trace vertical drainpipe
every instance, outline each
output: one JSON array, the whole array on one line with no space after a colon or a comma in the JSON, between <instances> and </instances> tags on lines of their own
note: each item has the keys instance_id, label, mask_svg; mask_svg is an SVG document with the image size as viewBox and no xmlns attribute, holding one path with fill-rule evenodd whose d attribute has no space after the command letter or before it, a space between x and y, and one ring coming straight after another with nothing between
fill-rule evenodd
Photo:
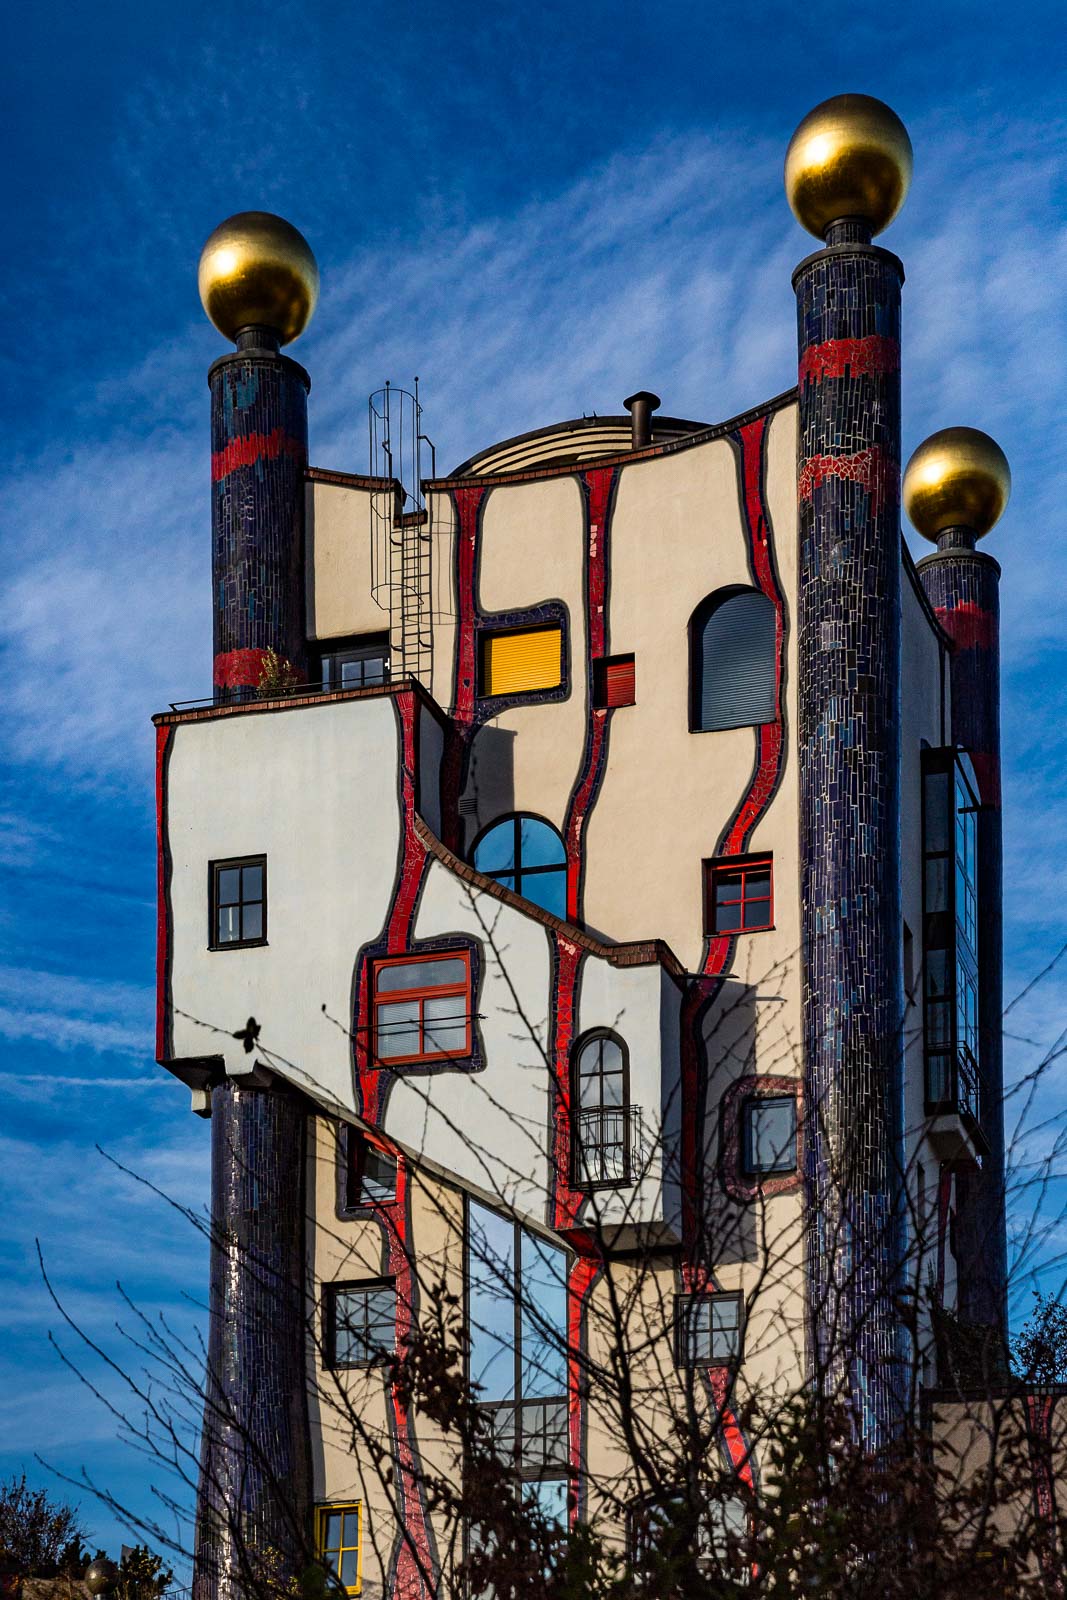
<instances>
[{"instance_id":1,"label":"vertical drainpipe","mask_svg":"<svg viewBox=\"0 0 1067 1600\"><path fill-rule=\"evenodd\" d=\"M993 557L976 549L977 540L995 524L1010 494L1010 470L995 441L974 429L954 428L940 431L919 447L908 466L904 488L909 512L918 530L939 548L917 563L923 589L953 645L950 658L951 742L969 753L979 787L980 808L977 819L979 1033L981 1130L986 1147L980 1172L957 1174L957 1254L959 1274L959 1315L965 1320L1006 1332L1007 1286L1003 1088L1003 947L999 612L1000 566Z\"/></svg>"},{"instance_id":2,"label":"vertical drainpipe","mask_svg":"<svg viewBox=\"0 0 1067 1600\"><path fill-rule=\"evenodd\" d=\"M823 1392L852 1400L861 1438L874 1449L887 1442L902 1421L907 1356L895 1301L902 1252L903 994L900 810L901 577L900 494L900 315L903 268L896 256L869 241L901 203L911 165L907 134L890 109L860 96L843 96L812 112L795 134L785 169L791 204L802 222L825 239L825 247L801 262L792 278L798 306L799 391L797 640L802 1022L808 1128L806 1148L809 1359L813 1379ZM856 107L874 107L875 133L894 159L899 185L895 203L871 204L870 186L847 180L870 175L869 148L856 140ZM838 168L815 194L804 188L805 171L826 159L827 139L838 138Z\"/></svg>"},{"instance_id":3,"label":"vertical drainpipe","mask_svg":"<svg viewBox=\"0 0 1067 1600\"><path fill-rule=\"evenodd\" d=\"M262 1579L261 1561L274 1559L278 1583L299 1577L309 1561L313 1485L308 1404L309 1331L306 1300L307 1151L310 1103L289 1086L239 1055L227 1059L225 1077L212 1089L212 1214L208 1353L193 1580L194 1600L242 1600ZM303 236L282 219L256 211L231 218L212 233L200 258L200 293L210 320L238 346L210 369L212 445L212 552L215 698L226 702L253 697L267 648L288 659L301 676L306 666L303 532L309 378L279 347L302 332L314 308L319 274Z\"/></svg>"}]
</instances>

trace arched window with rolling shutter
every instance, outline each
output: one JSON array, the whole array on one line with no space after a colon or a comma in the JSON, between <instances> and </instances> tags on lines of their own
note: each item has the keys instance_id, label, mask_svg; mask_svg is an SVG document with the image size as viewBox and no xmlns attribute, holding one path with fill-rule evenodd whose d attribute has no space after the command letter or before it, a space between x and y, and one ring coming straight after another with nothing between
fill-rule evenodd
<instances>
[{"instance_id":1,"label":"arched window with rolling shutter","mask_svg":"<svg viewBox=\"0 0 1067 1600\"><path fill-rule=\"evenodd\" d=\"M695 610L690 622L690 731L709 731L755 725L776 720L776 610L771 600L757 590L730 586L707 596Z\"/></svg>"}]
</instances>

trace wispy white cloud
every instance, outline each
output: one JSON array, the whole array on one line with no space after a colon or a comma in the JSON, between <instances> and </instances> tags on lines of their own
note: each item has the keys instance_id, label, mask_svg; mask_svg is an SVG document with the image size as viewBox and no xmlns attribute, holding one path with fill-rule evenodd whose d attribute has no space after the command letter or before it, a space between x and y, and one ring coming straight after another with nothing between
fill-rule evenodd
<instances>
[{"instance_id":1,"label":"wispy white cloud","mask_svg":"<svg viewBox=\"0 0 1067 1600\"><path fill-rule=\"evenodd\" d=\"M143 1060L150 1056L152 991L125 983L76 978L66 974L4 966L0 968L0 1035L10 1040L34 1040L64 1051L80 1048Z\"/></svg>"}]
</instances>

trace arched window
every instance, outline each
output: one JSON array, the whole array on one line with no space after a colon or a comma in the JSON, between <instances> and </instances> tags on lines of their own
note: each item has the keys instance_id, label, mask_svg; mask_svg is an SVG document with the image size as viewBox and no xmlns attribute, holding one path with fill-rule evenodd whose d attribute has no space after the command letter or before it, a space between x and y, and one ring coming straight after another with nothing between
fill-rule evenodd
<instances>
[{"instance_id":1,"label":"arched window","mask_svg":"<svg viewBox=\"0 0 1067 1600\"><path fill-rule=\"evenodd\" d=\"M566 918L566 857L562 838L552 825L537 817L526 814L516 814L490 825L475 843L472 862L478 870L557 917Z\"/></svg>"},{"instance_id":2,"label":"arched window","mask_svg":"<svg viewBox=\"0 0 1067 1600\"><path fill-rule=\"evenodd\" d=\"M573 1063L573 1160L575 1185L585 1187L630 1183L631 1118L628 1052L624 1042L609 1030L599 1030L582 1038L575 1049Z\"/></svg>"},{"instance_id":3,"label":"arched window","mask_svg":"<svg viewBox=\"0 0 1067 1600\"><path fill-rule=\"evenodd\" d=\"M735 587L715 591L696 608L690 622L690 731L708 731L755 725L776 720L776 610L771 600L757 590Z\"/></svg>"}]
</instances>

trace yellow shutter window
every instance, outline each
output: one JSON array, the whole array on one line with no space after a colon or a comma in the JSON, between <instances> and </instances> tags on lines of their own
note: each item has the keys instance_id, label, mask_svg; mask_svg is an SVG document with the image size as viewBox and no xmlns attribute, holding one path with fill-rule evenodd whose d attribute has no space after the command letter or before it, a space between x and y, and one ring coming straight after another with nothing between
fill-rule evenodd
<instances>
[{"instance_id":1,"label":"yellow shutter window","mask_svg":"<svg viewBox=\"0 0 1067 1600\"><path fill-rule=\"evenodd\" d=\"M559 626L489 634L483 637L482 692L491 696L532 692L559 687L562 677L562 632Z\"/></svg>"}]
</instances>

